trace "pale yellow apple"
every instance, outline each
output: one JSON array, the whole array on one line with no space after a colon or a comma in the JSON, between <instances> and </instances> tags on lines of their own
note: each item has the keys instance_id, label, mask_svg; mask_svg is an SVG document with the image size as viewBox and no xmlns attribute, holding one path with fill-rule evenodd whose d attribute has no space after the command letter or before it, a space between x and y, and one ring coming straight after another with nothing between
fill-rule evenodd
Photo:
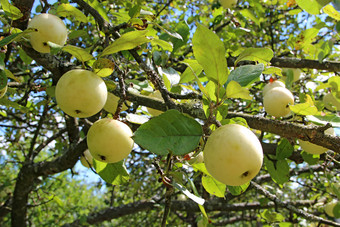
<instances>
[{"instance_id":1,"label":"pale yellow apple","mask_svg":"<svg viewBox=\"0 0 340 227\"><path fill-rule=\"evenodd\" d=\"M237 0L220 0L220 2L222 6L222 7L226 9L235 7L237 3Z\"/></svg>"},{"instance_id":2,"label":"pale yellow apple","mask_svg":"<svg viewBox=\"0 0 340 227\"><path fill-rule=\"evenodd\" d=\"M330 216L330 217L334 217L334 213L333 211L335 206L337 205L338 201L334 200L330 202L325 205L324 209L326 214Z\"/></svg>"},{"instance_id":3,"label":"pale yellow apple","mask_svg":"<svg viewBox=\"0 0 340 227\"><path fill-rule=\"evenodd\" d=\"M159 90L157 90L155 91L148 96L151 97L155 99L157 99L161 101L163 101L162 95L161 94ZM163 111L158 110L151 108L147 107L148 112L153 116L157 116L163 113Z\"/></svg>"},{"instance_id":4,"label":"pale yellow apple","mask_svg":"<svg viewBox=\"0 0 340 227\"><path fill-rule=\"evenodd\" d=\"M113 163L118 162L124 159L129 155L132 150L134 143L133 139L131 138L133 134L132 130L125 124L119 121L107 118L103 118L95 122L90 128L87 135L87 144L90 152L94 159L104 162L109 163Z\"/></svg>"},{"instance_id":5,"label":"pale yellow apple","mask_svg":"<svg viewBox=\"0 0 340 227\"><path fill-rule=\"evenodd\" d=\"M6 85L5 87L0 90L0 98L4 97L5 93L6 94L8 86Z\"/></svg>"},{"instance_id":6,"label":"pale yellow apple","mask_svg":"<svg viewBox=\"0 0 340 227\"><path fill-rule=\"evenodd\" d=\"M283 68L282 72L283 74L283 79L286 80L287 80L287 76L290 74L294 75L293 76L293 81L291 82L295 82L299 80L301 76L301 71L302 73L301 69L295 68Z\"/></svg>"},{"instance_id":7,"label":"pale yellow apple","mask_svg":"<svg viewBox=\"0 0 340 227\"><path fill-rule=\"evenodd\" d=\"M75 69L67 72L60 78L57 84L55 89L56 99L57 103L61 109L67 114L73 117L86 118L94 115L100 111L104 106L106 102L107 96L107 88L105 82L98 76L94 73L90 71L82 69Z\"/></svg>"},{"instance_id":8,"label":"pale yellow apple","mask_svg":"<svg viewBox=\"0 0 340 227\"><path fill-rule=\"evenodd\" d=\"M274 87L267 92L263 99L263 102L265 110L268 114L277 117L284 117L290 114L291 111L289 105L293 105L294 103L294 97L292 93L287 89L283 87Z\"/></svg>"},{"instance_id":9,"label":"pale yellow apple","mask_svg":"<svg viewBox=\"0 0 340 227\"><path fill-rule=\"evenodd\" d=\"M330 149L311 143L307 141L299 140L298 140L301 147L305 152L312 154L320 154L324 153ZM325 134L336 136L335 132L333 128L330 128L324 131Z\"/></svg>"},{"instance_id":10,"label":"pale yellow apple","mask_svg":"<svg viewBox=\"0 0 340 227\"><path fill-rule=\"evenodd\" d=\"M67 29L63 21L58 17L54 15L50 14L43 13L43 14L36 15L33 19L28 22L28 28L34 28L38 31L29 33L30 42L33 48L37 51L43 53L50 53L50 47L47 43L48 41L62 46L64 45L67 39Z\"/></svg>"},{"instance_id":11,"label":"pale yellow apple","mask_svg":"<svg viewBox=\"0 0 340 227\"><path fill-rule=\"evenodd\" d=\"M118 105L118 103L120 99L119 97L109 92L108 93L107 100L104 106L104 110L111 113L115 113ZM124 111L128 109L128 107L123 103L121 111ZM130 104L129 101L128 104Z\"/></svg>"},{"instance_id":12,"label":"pale yellow apple","mask_svg":"<svg viewBox=\"0 0 340 227\"><path fill-rule=\"evenodd\" d=\"M285 88L285 84L282 81L276 80L275 81L267 83L264 87L262 91L264 97L266 93L270 90L275 87L281 87Z\"/></svg>"},{"instance_id":13,"label":"pale yellow apple","mask_svg":"<svg viewBox=\"0 0 340 227\"><path fill-rule=\"evenodd\" d=\"M323 98L324 105L326 108L330 110L334 110L334 108L339 111L340 111L340 102L331 94L333 93L327 93Z\"/></svg>"},{"instance_id":14,"label":"pale yellow apple","mask_svg":"<svg viewBox=\"0 0 340 227\"><path fill-rule=\"evenodd\" d=\"M243 126L236 124L229 124L221 127L212 132L212 133L208 139L204 149L204 161L208 172L217 180L227 185L236 186L242 185L248 182L257 175L261 168L263 160L263 150L260 142L254 133L249 129Z\"/></svg>"},{"instance_id":15,"label":"pale yellow apple","mask_svg":"<svg viewBox=\"0 0 340 227\"><path fill-rule=\"evenodd\" d=\"M84 155L81 155L80 160L82 165L88 168L90 168L90 165L93 166L93 158L91 154L88 149L82 154Z\"/></svg>"}]
</instances>

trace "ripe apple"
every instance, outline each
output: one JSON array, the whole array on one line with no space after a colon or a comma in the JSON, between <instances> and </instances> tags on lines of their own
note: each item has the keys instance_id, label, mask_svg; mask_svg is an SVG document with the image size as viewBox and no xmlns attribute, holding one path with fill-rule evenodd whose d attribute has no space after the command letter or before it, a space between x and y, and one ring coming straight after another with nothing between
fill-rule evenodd
<instances>
[{"instance_id":1,"label":"ripe apple","mask_svg":"<svg viewBox=\"0 0 340 227\"><path fill-rule=\"evenodd\" d=\"M325 205L324 209L326 214L330 216L330 217L334 217L334 213L333 211L335 206L337 205L338 201L334 200L330 202Z\"/></svg>"},{"instance_id":2,"label":"ripe apple","mask_svg":"<svg viewBox=\"0 0 340 227\"><path fill-rule=\"evenodd\" d=\"M253 132L246 127L236 124L229 124L221 127L212 132L212 133L208 139L204 149L204 161L208 172L217 180L227 185L238 186L247 183L257 175L261 168L263 160L263 150L260 142Z\"/></svg>"},{"instance_id":3,"label":"ripe apple","mask_svg":"<svg viewBox=\"0 0 340 227\"><path fill-rule=\"evenodd\" d=\"M336 110L340 111L340 102L331 94L333 93L327 93L323 98L324 105L327 109L332 110L334 110L334 106Z\"/></svg>"},{"instance_id":4,"label":"ripe apple","mask_svg":"<svg viewBox=\"0 0 340 227\"><path fill-rule=\"evenodd\" d=\"M292 93L287 89L283 87L276 87L271 89L264 95L263 102L265 110L268 114L277 117L283 117L288 115L291 111L289 107L289 105L293 105L294 103L294 97Z\"/></svg>"},{"instance_id":5,"label":"ripe apple","mask_svg":"<svg viewBox=\"0 0 340 227\"><path fill-rule=\"evenodd\" d=\"M159 90L157 90L155 91L148 96L151 97L155 99L157 99L161 101L163 101L162 95L161 94ZM163 113L163 111L158 110L151 108L147 107L148 112L153 116L157 116Z\"/></svg>"},{"instance_id":6,"label":"ripe apple","mask_svg":"<svg viewBox=\"0 0 340 227\"><path fill-rule=\"evenodd\" d=\"M103 108L108 112L113 113L115 113L118 105L118 103L120 99L119 97L109 92L108 93L107 100ZM121 111L124 111L128 109L124 102ZM128 104L130 104L129 101Z\"/></svg>"},{"instance_id":7,"label":"ripe apple","mask_svg":"<svg viewBox=\"0 0 340 227\"><path fill-rule=\"evenodd\" d=\"M28 24L28 28L34 28L38 31L29 33L30 42L33 48L37 51L43 53L50 53L50 47L47 43L48 41L62 46L64 45L67 39L67 29L63 21L58 17L54 15L50 14L43 13L35 16L32 20L30 20Z\"/></svg>"},{"instance_id":8,"label":"ripe apple","mask_svg":"<svg viewBox=\"0 0 340 227\"><path fill-rule=\"evenodd\" d=\"M262 91L263 95L264 97L266 93L270 90L275 87L281 87L285 88L285 84L281 81L275 80L275 81L267 83L264 87Z\"/></svg>"},{"instance_id":9,"label":"ripe apple","mask_svg":"<svg viewBox=\"0 0 340 227\"><path fill-rule=\"evenodd\" d=\"M82 154L84 155L81 155L80 160L82 165L88 168L90 168L90 165L93 166L93 158L91 154L88 149Z\"/></svg>"},{"instance_id":10,"label":"ripe apple","mask_svg":"<svg viewBox=\"0 0 340 227\"><path fill-rule=\"evenodd\" d=\"M8 86L6 85L5 87L0 90L0 98L1 98L6 94Z\"/></svg>"},{"instance_id":11,"label":"ripe apple","mask_svg":"<svg viewBox=\"0 0 340 227\"><path fill-rule=\"evenodd\" d=\"M227 9L228 8L234 8L232 7L236 6L237 2L237 0L220 0L220 2L223 7L223 8Z\"/></svg>"},{"instance_id":12,"label":"ripe apple","mask_svg":"<svg viewBox=\"0 0 340 227\"><path fill-rule=\"evenodd\" d=\"M103 118L95 122L90 128L87 135L87 144L90 152L94 159L101 161L101 162L112 163L118 162L124 159L129 155L132 150L134 143L133 139L131 138L133 134L132 130L125 124L119 121L107 118Z\"/></svg>"},{"instance_id":13,"label":"ripe apple","mask_svg":"<svg viewBox=\"0 0 340 227\"><path fill-rule=\"evenodd\" d=\"M283 79L286 80L287 80L287 76L290 74L294 75L293 76L293 81L291 82L295 82L299 80L301 75L301 70L297 68L283 68L282 72L283 74Z\"/></svg>"},{"instance_id":14,"label":"ripe apple","mask_svg":"<svg viewBox=\"0 0 340 227\"><path fill-rule=\"evenodd\" d=\"M60 78L56 86L55 95L56 93L56 100L60 108L67 114L73 117L85 118L92 116L100 111L104 106L106 102L107 96L107 88L105 82L98 76L94 73L90 71L82 69L75 69L67 72Z\"/></svg>"},{"instance_id":15,"label":"ripe apple","mask_svg":"<svg viewBox=\"0 0 340 227\"><path fill-rule=\"evenodd\" d=\"M298 140L301 147L305 152L312 154L320 154L324 153L330 149L311 143L307 141L299 140ZM330 128L324 131L325 134L336 136L335 132L333 128Z\"/></svg>"}]
</instances>

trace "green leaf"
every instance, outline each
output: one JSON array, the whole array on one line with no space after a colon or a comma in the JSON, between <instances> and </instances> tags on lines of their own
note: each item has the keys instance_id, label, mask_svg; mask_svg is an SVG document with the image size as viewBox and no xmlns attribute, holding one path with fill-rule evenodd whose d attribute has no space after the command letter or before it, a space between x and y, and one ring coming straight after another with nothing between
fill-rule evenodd
<instances>
[{"instance_id":1,"label":"green leaf","mask_svg":"<svg viewBox=\"0 0 340 227\"><path fill-rule=\"evenodd\" d=\"M5 13L11 17L11 19L16 20L22 17L23 15L20 10L16 7L14 5L10 4L8 0L0 0L0 1L2 8L5 12Z\"/></svg>"},{"instance_id":2,"label":"green leaf","mask_svg":"<svg viewBox=\"0 0 340 227\"><path fill-rule=\"evenodd\" d=\"M284 138L279 143L276 149L276 159L279 160L283 160L290 157L292 154L294 150L293 146L290 144L288 140Z\"/></svg>"},{"instance_id":3,"label":"green leaf","mask_svg":"<svg viewBox=\"0 0 340 227\"><path fill-rule=\"evenodd\" d=\"M99 58L99 59L95 61L92 67L94 71L98 76L102 77L106 77L112 74L114 70L115 64L109 59L103 58Z\"/></svg>"},{"instance_id":4,"label":"green leaf","mask_svg":"<svg viewBox=\"0 0 340 227\"><path fill-rule=\"evenodd\" d=\"M296 2L299 6L301 8L310 14L311 14L315 15L320 14L320 10L326 5L332 1L330 0L296 0Z\"/></svg>"},{"instance_id":5,"label":"green leaf","mask_svg":"<svg viewBox=\"0 0 340 227\"><path fill-rule=\"evenodd\" d=\"M204 175L202 178L202 184L206 191L210 194L214 195L218 197L222 197L223 198L225 194L226 189L226 185L220 182L219 182L212 177L208 175Z\"/></svg>"},{"instance_id":6,"label":"green leaf","mask_svg":"<svg viewBox=\"0 0 340 227\"><path fill-rule=\"evenodd\" d=\"M188 153L194 150L197 146L202 135L202 128L200 124L192 118L185 115L176 110L169 110L164 113L158 116L153 118L149 121L139 127L135 133L134 138L133 136L134 141L142 147L154 153L161 155L167 155L169 152L175 155L183 155Z\"/></svg>"},{"instance_id":7,"label":"green leaf","mask_svg":"<svg viewBox=\"0 0 340 227\"><path fill-rule=\"evenodd\" d=\"M258 18L251 9L242 9L244 10L240 10L240 13L245 17L253 21L258 25L260 25L260 20Z\"/></svg>"},{"instance_id":8,"label":"green leaf","mask_svg":"<svg viewBox=\"0 0 340 227\"><path fill-rule=\"evenodd\" d=\"M290 169L286 160L282 160L274 161L270 160L266 157L264 157L264 163L270 175L274 182L281 185L289 180L289 169Z\"/></svg>"},{"instance_id":9,"label":"green leaf","mask_svg":"<svg viewBox=\"0 0 340 227\"><path fill-rule=\"evenodd\" d=\"M86 51L85 49L78 47L70 45L69 45L62 47L62 50L69 53L75 57L79 60L83 62L89 61L89 60L93 59L93 56Z\"/></svg>"},{"instance_id":10,"label":"green leaf","mask_svg":"<svg viewBox=\"0 0 340 227\"><path fill-rule=\"evenodd\" d=\"M328 114L324 115L310 115L306 116L307 120L317 124L324 125L328 124L326 123L331 123L333 127L340 127L340 117L335 114L326 113Z\"/></svg>"},{"instance_id":11,"label":"green leaf","mask_svg":"<svg viewBox=\"0 0 340 227\"><path fill-rule=\"evenodd\" d=\"M0 41L0 47L4 46L15 41L17 41L21 39L21 38L27 34L32 32L36 32L36 30L32 28L28 28L30 29L26 29L25 31L12 34L6 37Z\"/></svg>"},{"instance_id":12,"label":"green leaf","mask_svg":"<svg viewBox=\"0 0 340 227\"><path fill-rule=\"evenodd\" d=\"M87 23L87 18L80 10L73 6L69 4L68 4L63 3L59 5L57 9L57 14L62 17L73 17L77 20L84 23Z\"/></svg>"},{"instance_id":13,"label":"green leaf","mask_svg":"<svg viewBox=\"0 0 340 227\"><path fill-rule=\"evenodd\" d=\"M151 40L151 45L155 46L157 45L161 47L164 51L168 51L172 52L173 48L173 44L169 42L159 39L158 39L155 38Z\"/></svg>"},{"instance_id":14,"label":"green leaf","mask_svg":"<svg viewBox=\"0 0 340 227\"><path fill-rule=\"evenodd\" d=\"M250 184L250 182L249 182L245 184L240 186L227 186L228 188L228 190L232 195L237 196L241 194L246 191L246 190Z\"/></svg>"},{"instance_id":15,"label":"green leaf","mask_svg":"<svg viewBox=\"0 0 340 227\"><path fill-rule=\"evenodd\" d=\"M189 191L183 186L175 182L174 181L173 186L179 190L189 198L195 202L200 205L203 205L205 201L204 199L199 197L194 194L193 194Z\"/></svg>"},{"instance_id":16,"label":"green leaf","mask_svg":"<svg viewBox=\"0 0 340 227\"><path fill-rule=\"evenodd\" d=\"M278 222L282 222L285 218L284 216L279 213L271 211L266 209L266 210L261 213L261 217L262 217L270 223Z\"/></svg>"},{"instance_id":17,"label":"green leaf","mask_svg":"<svg viewBox=\"0 0 340 227\"><path fill-rule=\"evenodd\" d=\"M312 99L309 95L306 95L306 102L304 103L292 105L291 104L290 109L295 113L301 115L315 115L319 113L319 112Z\"/></svg>"},{"instance_id":18,"label":"green leaf","mask_svg":"<svg viewBox=\"0 0 340 227\"><path fill-rule=\"evenodd\" d=\"M144 30L140 31L132 31L124 34L119 38L117 39L107 47L105 48L101 54L101 56L109 55L124 50L129 50L150 41L150 39L146 37L146 35L148 31L147 30Z\"/></svg>"},{"instance_id":19,"label":"green leaf","mask_svg":"<svg viewBox=\"0 0 340 227\"><path fill-rule=\"evenodd\" d=\"M169 31L164 28L156 23L151 23L161 29L163 31L170 36L179 40L183 40L182 36L176 32Z\"/></svg>"},{"instance_id":20,"label":"green leaf","mask_svg":"<svg viewBox=\"0 0 340 227\"><path fill-rule=\"evenodd\" d=\"M240 98L248 100L250 100L252 99L250 95L248 94L250 93L248 89L241 87L241 86L238 82L234 81L230 81L228 85L227 86L226 93L227 91L227 97L230 98Z\"/></svg>"},{"instance_id":21,"label":"green leaf","mask_svg":"<svg viewBox=\"0 0 340 227\"><path fill-rule=\"evenodd\" d=\"M188 66L183 73L182 72L181 78L179 83L186 83L191 82L196 79L195 75L197 76L201 73L203 69L201 65L195 60L191 59L187 59L180 63L183 63L187 65L189 65Z\"/></svg>"},{"instance_id":22,"label":"green leaf","mask_svg":"<svg viewBox=\"0 0 340 227\"><path fill-rule=\"evenodd\" d=\"M304 151L300 153L302 154L301 155L304 161L308 163L310 165L314 165L318 163L319 159L319 155L315 155L308 153Z\"/></svg>"},{"instance_id":23,"label":"green leaf","mask_svg":"<svg viewBox=\"0 0 340 227\"><path fill-rule=\"evenodd\" d=\"M132 18L138 17L140 14L141 7L140 5L136 5L130 9L129 12L129 16Z\"/></svg>"},{"instance_id":24,"label":"green leaf","mask_svg":"<svg viewBox=\"0 0 340 227\"><path fill-rule=\"evenodd\" d=\"M110 18L108 16L109 12L106 11L102 3L101 3L96 0L88 1L89 0L85 1L93 8L108 22L110 22Z\"/></svg>"},{"instance_id":25,"label":"green leaf","mask_svg":"<svg viewBox=\"0 0 340 227\"><path fill-rule=\"evenodd\" d=\"M323 12L327 14L329 16L338 21L340 20L340 13L330 4L328 5L323 8Z\"/></svg>"},{"instance_id":26,"label":"green leaf","mask_svg":"<svg viewBox=\"0 0 340 227\"><path fill-rule=\"evenodd\" d=\"M14 76L12 72L7 69L4 69L4 71L6 75L6 77L14 80L18 82L20 82L20 80L16 77ZM6 81L7 83L7 80Z\"/></svg>"},{"instance_id":27,"label":"green leaf","mask_svg":"<svg viewBox=\"0 0 340 227\"><path fill-rule=\"evenodd\" d=\"M197 29L193 37L192 44L193 42L193 52L195 57L198 62L203 68L206 75L208 79L220 85L225 83L227 81L228 73L227 62L225 56L225 48L223 43L217 35L212 31L202 25L197 24Z\"/></svg>"},{"instance_id":28,"label":"green leaf","mask_svg":"<svg viewBox=\"0 0 340 227\"><path fill-rule=\"evenodd\" d=\"M22 106L15 102L11 101L7 99L2 98L1 100L0 98L0 105L7 106L5 107L10 107L16 109L17 109L24 113L26 113L30 110L26 107Z\"/></svg>"},{"instance_id":29,"label":"green leaf","mask_svg":"<svg viewBox=\"0 0 340 227\"><path fill-rule=\"evenodd\" d=\"M234 64L235 64L235 66L241 61L254 61L260 63L266 63L270 62L274 55L272 50L268 48L247 48L240 54Z\"/></svg>"},{"instance_id":30,"label":"green leaf","mask_svg":"<svg viewBox=\"0 0 340 227\"><path fill-rule=\"evenodd\" d=\"M242 87L244 87L251 84L256 80L257 80L262 73L264 69L264 65L262 64L258 64L256 65L248 65L237 67L235 70L231 71L231 72L225 85L225 87L227 86L230 81L235 81L239 83Z\"/></svg>"},{"instance_id":31,"label":"green leaf","mask_svg":"<svg viewBox=\"0 0 340 227\"><path fill-rule=\"evenodd\" d=\"M336 202L338 203L334 206L333 211L333 213L335 218L340 218L340 202Z\"/></svg>"},{"instance_id":32,"label":"green leaf","mask_svg":"<svg viewBox=\"0 0 340 227\"><path fill-rule=\"evenodd\" d=\"M129 181L129 175L124 164L124 160L121 161L116 163L106 163L98 161L94 159L94 167L96 171L103 180L109 184L115 185L119 185Z\"/></svg>"}]
</instances>

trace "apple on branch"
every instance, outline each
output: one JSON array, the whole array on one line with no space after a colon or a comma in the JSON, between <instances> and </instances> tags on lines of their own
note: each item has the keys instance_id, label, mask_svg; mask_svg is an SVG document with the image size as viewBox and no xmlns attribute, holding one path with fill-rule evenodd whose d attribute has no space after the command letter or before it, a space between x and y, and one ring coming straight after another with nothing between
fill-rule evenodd
<instances>
[{"instance_id":1,"label":"apple on branch","mask_svg":"<svg viewBox=\"0 0 340 227\"><path fill-rule=\"evenodd\" d=\"M285 88L285 84L282 81L276 80L272 81L271 81L265 85L262 91L264 97L266 93L270 90L275 87L281 87Z\"/></svg>"},{"instance_id":2,"label":"apple on branch","mask_svg":"<svg viewBox=\"0 0 340 227\"><path fill-rule=\"evenodd\" d=\"M60 78L56 86L55 94L57 103L61 109L67 114L73 117L86 118L94 115L100 111L104 106L106 102L107 96L107 88L105 82L98 76L94 73L90 71L82 69L75 69L67 72Z\"/></svg>"},{"instance_id":3,"label":"apple on branch","mask_svg":"<svg viewBox=\"0 0 340 227\"><path fill-rule=\"evenodd\" d=\"M287 89L283 87L275 87L266 92L266 93L263 98L263 102L265 110L269 115L271 115L275 117L284 117L290 114L291 111L289 105L293 105L294 103L294 97L292 93Z\"/></svg>"},{"instance_id":4,"label":"apple on branch","mask_svg":"<svg viewBox=\"0 0 340 227\"><path fill-rule=\"evenodd\" d=\"M209 173L217 180L227 185L234 186L238 186L247 183L256 176L262 167L263 157L263 150L260 142L254 133L249 129L241 125L235 124L229 124L221 127L212 132L212 133L208 139L204 149L204 162Z\"/></svg>"},{"instance_id":5,"label":"apple on branch","mask_svg":"<svg viewBox=\"0 0 340 227\"><path fill-rule=\"evenodd\" d=\"M108 118L104 118L95 122L90 128L87 135L87 144L90 152L94 159L103 162L109 163L113 163L118 162L124 159L129 155L132 150L134 143L132 138L133 133L129 126L119 121Z\"/></svg>"},{"instance_id":6,"label":"apple on branch","mask_svg":"<svg viewBox=\"0 0 340 227\"><path fill-rule=\"evenodd\" d=\"M67 29L64 23L60 18L56 16L51 14L44 13L35 16L32 20L30 20L28 24L28 28L32 28L36 29L36 31L29 33L29 39L33 49L41 53L50 53L50 47L47 42L51 42L63 46L67 39Z\"/></svg>"}]
</instances>

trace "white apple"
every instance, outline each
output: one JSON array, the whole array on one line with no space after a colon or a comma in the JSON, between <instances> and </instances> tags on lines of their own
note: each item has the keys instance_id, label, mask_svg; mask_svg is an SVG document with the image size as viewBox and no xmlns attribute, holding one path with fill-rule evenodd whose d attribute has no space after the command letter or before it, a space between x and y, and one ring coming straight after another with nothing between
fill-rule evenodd
<instances>
[{"instance_id":1,"label":"white apple","mask_svg":"<svg viewBox=\"0 0 340 227\"><path fill-rule=\"evenodd\" d=\"M101 161L101 162L112 163L118 162L124 159L129 155L132 150L134 143L133 139L131 138L133 134L132 130L125 124L119 121L107 118L103 118L95 122L90 128L87 135L87 144L90 152L94 159Z\"/></svg>"},{"instance_id":2,"label":"white apple","mask_svg":"<svg viewBox=\"0 0 340 227\"><path fill-rule=\"evenodd\" d=\"M208 172L217 180L227 185L238 186L247 183L257 175L261 168L263 160L263 150L260 142L253 132L249 129L243 126L236 124L229 124L221 127L212 132L212 133L208 139L204 149L204 161Z\"/></svg>"},{"instance_id":3,"label":"white apple","mask_svg":"<svg viewBox=\"0 0 340 227\"><path fill-rule=\"evenodd\" d=\"M283 79L286 80L287 80L287 76L290 74L293 75L293 81L291 82L295 82L299 80L301 75L301 71L302 72L300 69L296 68L283 68L282 72L283 74Z\"/></svg>"},{"instance_id":4,"label":"white apple","mask_svg":"<svg viewBox=\"0 0 340 227\"><path fill-rule=\"evenodd\" d=\"M291 111L289 105L293 105L294 103L294 97L292 93L287 89L283 87L276 87L271 89L264 95L263 102L265 110L268 114L277 117L284 117L288 115Z\"/></svg>"},{"instance_id":5,"label":"white apple","mask_svg":"<svg viewBox=\"0 0 340 227\"><path fill-rule=\"evenodd\" d=\"M28 22L28 28L34 28L38 31L29 33L30 42L33 48L37 51L43 53L50 53L50 47L47 43L48 41L62 46L64 45L67 39L67 29L63 21L58 17L54 15L50 14L43 13L43 14L36 15L33 19Z\"/></svg>"},{"instance_id":6,"label":"white apple","mask_svg":"<svg viewBox=\"0 0 340 227\"><path fill-rule=\"evenodd\" d=\"M237 0L220 0L220 2L223 7L223 8L227 9L228 8L232 8L236 6L237 2Z\"/></svg>"},{"instance_id":7,"label":"white apple","mask_svg":"<svg viewBox=\"0 0 340 227\"><path fill-rule=\"evenodd\" d=\"M157 90L155 91L148 96L158 100L163 101L162 95L161 94L159 90ZM163 113L163 111L158 110L151 108L147 107L148 112L153 116L157 116Z\"/></svg>"},{"instance_id":8,"label":"white apple","mask_svg":"<svg viewBox=\"0 0 340 227\"><path fill-rule=\"evenodd\" d=\"M324 209L327 215L331 216L329 217L334 217L334 213L333 211L335 206L337 205L338 201L334 200L330 202L325 205Z\"/></svg>"},{"instance_id":9,"label":"white apple","mask_svg":"<svg viewBox=\"0 0 340 227\"><path fill-rule=\"evenodd\" d=\"M299 140L298 140L301 147L305 152L312 154L320 154L324 153L330 149L311 143L307 141ZM336 136L335 132L333 128L330 128L324 131L325 134Z\"/></svg>"},{"instance_id":10,"label":"white apple","mask_svg":"<svg viewBox=\"0 0 340 227\"><path fill-rule=\"evenodd\" d=\"M120 99L119 97L109 92L108 93L107 100L104 106L104 110L111 113L115 113L118 105L118 103ZM123 103L121 111L124 111L128 109L128 107ZM128 103L129 105L129 102Z\"/></svg>"},{"instance_id":11,"label":"white apple","mask_svg":"<svg viewBox=\"0 0 340 227\"><path fill-rule=\"evenodd\" d=\"M8 86L6 85L5 87L0 90L0 98L1 98L6 94Z\"/></svg>"},{"instance_id":12,"label":"white apple","mask_svg":"<svg viewBox=\"0 0 340 227\"><path fill-rule=\"evenodd\" d=\"M67 114L73 117L86 118L94 115L100 111L104 106L106 102L107 96L107 88L105 82L98 76L94 73L90 71L82 69L75 69L67 72L60 78L56 86L55 94L57 103L62 110Z\"/></svg>"},{"instance_id":13,"label":"white apple","mask_svg":"<svg viewBox=\"0 0 340 227\"><path fill-rule=\"evenodd\" d=\"M336 110L340 111L340 102L331 94L333 93L328 93L323 97L323 101L326 108L330 110L334 110L334 106Z\"/></svg>"},{"instance_id":14,"label":"white apple","mask_svg":"<svg viewBox=\"0 0 340 227\"><path fill-rule=\"evenodd\" d=\"M264 97L266 93L270 90L275 87L281 87L285 88L285 84L282 81L276 80L275 81L267 83L264 87L262 91Z\"/></svg>"},{"instance_id":15,"label":"white apple","mask_svg":"<svg viewBox=\"0 0 340 227\"><path fill-rule=\"evenodd\" d=\"M93 158L91 154L88 149L82 154L84 155L81 155L80 160L82 165L88 168L90 168L90 165L93 166Z\"/></svg>"}]
</instances>

